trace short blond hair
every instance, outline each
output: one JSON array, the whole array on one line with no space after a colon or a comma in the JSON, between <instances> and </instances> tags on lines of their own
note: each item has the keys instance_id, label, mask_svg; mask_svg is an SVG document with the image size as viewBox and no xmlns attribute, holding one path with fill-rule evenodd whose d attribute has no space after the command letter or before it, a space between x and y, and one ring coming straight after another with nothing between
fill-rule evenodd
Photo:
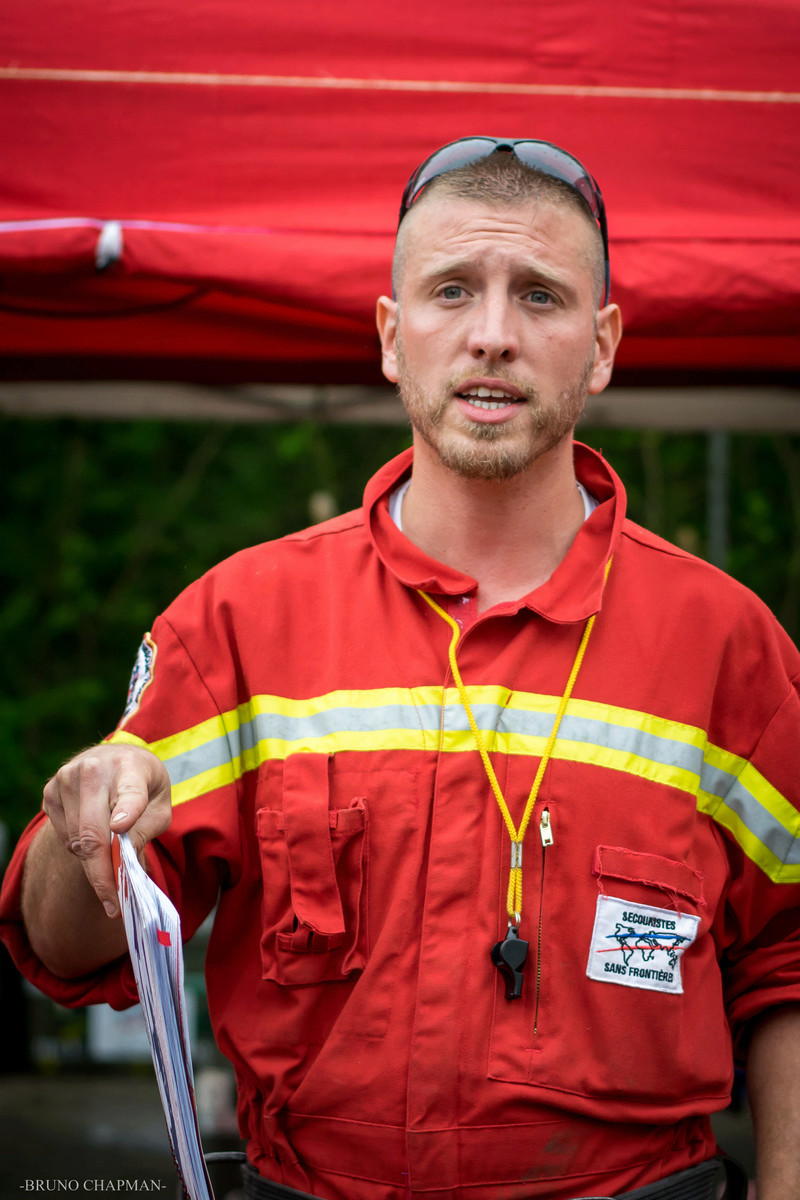
<instances>
[{"instance_id":1,"label":"short blond hair","mask_svg":"<svg viewBox=\"0 0 800 1200\"><path fill-rule=\"evenodd\" d=\"M392 283L394 296L399 299L401 282L406 259L405 228L414 209L432 196L448 196L504 208L511 208L541 200L575 210L585 218L594 233L593 269L595 280L595 303L599 306L605 287L605 254L600 230L587 205L574 188L562 180L523 163L512 153L496 152L472 163L434 177L425 187L399 226L392 265Z\"/></svg>"}]
</instances>

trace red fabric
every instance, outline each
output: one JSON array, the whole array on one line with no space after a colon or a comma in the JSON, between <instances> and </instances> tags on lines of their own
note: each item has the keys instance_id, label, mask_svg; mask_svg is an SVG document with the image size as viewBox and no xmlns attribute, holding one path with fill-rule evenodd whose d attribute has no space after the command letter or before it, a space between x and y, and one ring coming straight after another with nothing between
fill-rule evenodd
<instances>
[{"instance_id":1,"label":"red fabric","mask_svg":"<svg viewBox=\"0 0 800 1200\"><path fill-rule=\"evenodd\" d=\"M707 1115L726 1104L732 1075L731 1036L768 1006L800 998L796 821L800 800L794 755L800 729L799 656L759 601L734 581L624 519L625 491L600 456L578 446L577 474L600 501L549 583L519 602L482 613L462 635L457 660L485 730L498 778L518 822L538 761L536 751L502 737L520 737L562 694L588 612L600 609L525 842L523 921L532 956L520 1002L509 1004L488 952L504 928L509 842L452 685L446 663L451 630L408 585L431 576L431 559L413 553L387 519L387 495L409 468L404 454L367 486L366 510L234 556L186 591L154 625L155 672L121 733L156 745L173 779L173 825L153 849L152 871L178 907L188 937L219 899L206 962L209 1007L218 1043L237 1068L241 1128L263 1175L332 1200L399 1200L411 1193L453 1200L467 1187L476 1200L528 1195L549 1200L621 1192L703 1159L714 1150ZM682 992L587 978L598 900L697 921L698 935L682 957ZM67 983L48 977L27 949L18 921L19 853L3 894L3 931L25 972L64 1003L129 997L131 968L117 964L95 979ZM745 790L769 779L768 805L783 818L760 829L780 867L774 883L744 850L747 845L703 809L723 772L725 801L758 825L767 812ZM440 565L436 584L448 595L475 582ZM544 859L536 831L547 807L554 839ZM596 582L613 548L612 568L602 597ZM669 973L646 958L642 974Z\"/></svg>"},{"instance_id":2,"label":"red fabric","mask_svg":"<svg viewBox=\"0 0 800 1200\"><path fill-rule=\"evenodd\" d=\"M174 356L189 363L193 355L238 365L257 378L347 376L377 362L372 318L375 297L389 288L389 265L399 197L408 173L435 146L471 131L553 139L583 158L604 189L610 216L613 296L623 307L627 333L619 363L636 367L797 367L800 278L800 187L797 170L799 0L730 6L718 0L616 6L613 18L584 0L556 5L509 0L500 19L488 21L482 0L459 4L456 29L448 0L412 0L399 11L345 0L333 9L314 0L292 5L241 0L193 5L117 0L105 4L8 1L1 17L0 103L4 111L4 183L0 191L0 302L16 312L0 331L0 355L113 359ZM122 258L98 275L94 253L102 223L122 223Z\"/></svg>"},{"instance_id":3,"label":"red fabric","mask_svg":"<svg viewBox=\"0 0 800 1200\"><path fill-rule=\"evenodd\" d=\"M287 852L292 904L292 909L299 921L325 937L342 936L346 930L337 882L331 837L330 804L328 781L328 760L322 755L299 755L288 761L284 774L283 799L283 837Z\"/></svg>"}]
</instances>

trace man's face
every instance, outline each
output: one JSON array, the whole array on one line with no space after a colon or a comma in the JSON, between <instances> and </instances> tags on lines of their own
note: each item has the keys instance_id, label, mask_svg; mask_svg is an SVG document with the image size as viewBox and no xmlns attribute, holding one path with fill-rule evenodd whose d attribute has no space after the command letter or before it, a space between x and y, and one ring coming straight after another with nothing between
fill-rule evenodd
<instances>
[{"instance_id":1,"label":"man's face","mask_svg":"<svg viewBox=\"0 0 800 1200\"><path fill-rule=\"evenodd\" d=\"M596 247L588 221L572 208L544 200L506 209L442 195L430 195L407 215L397 304L383 297L377 306L385 375L398 385L419 445L421 439L449 468L469 478L502 479L516 475L571 434L589 393L600 392L608 380L619 335L619 315L615 305L597 312L594 303Z\"/></svg>"}]
</instances>

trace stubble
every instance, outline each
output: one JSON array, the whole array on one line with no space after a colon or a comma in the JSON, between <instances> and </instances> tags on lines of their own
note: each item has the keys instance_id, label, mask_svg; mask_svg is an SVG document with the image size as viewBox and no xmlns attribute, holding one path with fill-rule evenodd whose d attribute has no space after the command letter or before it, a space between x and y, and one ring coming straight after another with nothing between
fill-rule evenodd
<instances>
[{"instance_id":1,"label":"stubble","mask_svg":"<svg viewBox=\"0 0 800 1200\"><path fill-rule=\"evenodd\" d=\"M525 395L524 411L510 424L471 421L453 408L453 396L468 377L447 380L439 397L430 397L420 386L407 364L401 340L398 335L397 351L398 389L413 429L437 454L444 465L464 478L503 481L518 475L571 434L584 408L594 365L594 353L589 356L578 378L566 387L552 404L543 404L536 389L505 371L491 370L492 378L501 378Z\"/></svg>"}]
</instances>

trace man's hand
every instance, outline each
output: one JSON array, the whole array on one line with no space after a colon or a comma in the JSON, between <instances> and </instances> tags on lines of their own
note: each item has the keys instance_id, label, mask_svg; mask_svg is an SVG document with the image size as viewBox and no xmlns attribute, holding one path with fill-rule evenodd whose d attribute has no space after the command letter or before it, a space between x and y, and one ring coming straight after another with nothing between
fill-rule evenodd
<instances>
[{"instance_id":1,"label":"man's hand","mask_svg":"<svg viewBox=\"0 0 800 1200\"><path fill-rule=\"evenodd\" d=\"M66 978L88 973L126 952L125 932L120 922L108 920L120 915L111 850L111 834L127 832L137 853L150 841L168 828L171 817L169 776L162 762L147 750L136 746L103 744L83 752L62 767L45 787L43 807L51 822L41 829L28 851L22 897L23 920L33 949L53 973Z\"/></svg>"},{"instance_id":2,"label":"man's hand","mask_svg":"<svg viewBox=\"0 0 800 1200\"><path fill-rule=\"evenodd\" d=\"M167 829L171 819L169 778L163 763L147 750L135 746L103 744L85 751L65 764L45 786L43 806L62 845L81 862L86 877L110 916L118 916L120 912L110 849L111 833L129 833L134 849L140 854L146 843Z\"/></svg>"}]
</instances>

